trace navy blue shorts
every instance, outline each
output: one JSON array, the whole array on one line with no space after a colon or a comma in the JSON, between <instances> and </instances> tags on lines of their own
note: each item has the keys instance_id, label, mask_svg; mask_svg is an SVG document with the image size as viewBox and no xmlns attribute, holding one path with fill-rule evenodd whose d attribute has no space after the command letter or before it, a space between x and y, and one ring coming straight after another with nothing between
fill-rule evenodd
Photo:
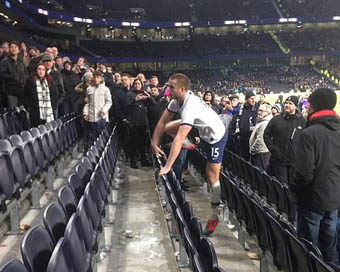
<instances>
[{"instance_id":1,"label":"navy blue shorts","mask_svg":"<svg viewBox=\"0 0 340 272\"><path fill-rule=\"evenodd\" d=\"M222 139L218 142L214 144L209 144L204 141L201 142L202 151L206 154L207 160L208 162L213 163L221 163L223 159L224 149L226 145L228 137L228 131L226 131L226 132Z\"/></svg>"}]
</instances>

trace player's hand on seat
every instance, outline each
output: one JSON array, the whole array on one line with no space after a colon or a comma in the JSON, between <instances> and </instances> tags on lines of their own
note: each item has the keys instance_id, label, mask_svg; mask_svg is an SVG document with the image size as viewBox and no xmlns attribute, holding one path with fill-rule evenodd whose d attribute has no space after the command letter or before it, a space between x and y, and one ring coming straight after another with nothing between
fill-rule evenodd
<instances>
[{"instance_id":1,"label":"player's hand on seat","mask_svg":"<svg viewBox=\"0 0 340 272\"><path fill-rule=\"evenodd\" d=\"M152 149L153 153L156 157L161 157L165 154L164 153L157 145L153 144L151 144Z\"/></svg>"},{"instance_id":2,"label":"player's hand on seat","mask_svg":"<svg viewBox=\"0 0 340 272\"><path fill-rule=\"evenodd\" d=\"M171 169L171 166L169 166L165 165L164 167L160 169L159 174L159 176L167 174Z\"/></svg>"}]
</instances>

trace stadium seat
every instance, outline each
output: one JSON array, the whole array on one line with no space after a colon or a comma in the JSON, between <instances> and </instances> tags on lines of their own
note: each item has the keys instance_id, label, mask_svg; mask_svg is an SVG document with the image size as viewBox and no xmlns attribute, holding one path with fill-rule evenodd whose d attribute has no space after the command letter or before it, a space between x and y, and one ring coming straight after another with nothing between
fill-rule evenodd
<instances>
[{"instance_id":1,"label":"stadium seat","mask_svg":"<svg viewBox=\"0 0 340 272\"><path fill-rule=\"evenodd\" d=\"M291 271L307 272L312 271L311 268L310 257L309 252L306 247L302 242L298 240L299 239L292 234L291 234L289 230L285 229L287 239L288 259L290 270Z\"/></svg>"},{"instance_id":2,"label":"stadium seat","mask_svg":"<svg viewBox=\"0 0 340 272\"><path fill-rule=\"evenodd\" d=\"M193 271L196 272L203 272L205 271L202 263L200 258L198 254L195 254L193 258Z\"/></svg>"},{"instance_id":3,"label":"stadium seat","mask_svg":"<svg viewBox=\"0 0 340 272\"><path fill-rule=\"evenodd\" d=\"M53 202L48 205L44 211L43 216L43 222L46 229L49 233L55 245L59 240L60 238L64 236L64 232L67 224L68 219L67 218L64 210L60 205L60 204L56 202Z\"/></svg>"},{"instance_id":4,"label":"stadium seat","mask_svg":"<svg viewBox=\"0 0 340 272\"><path fill-rule=\"evenodd\" d=\"M62 208L63 208L67 218L69 219L71 216L76 210L77 204L77 200L71 188L67 185L65 185L59 189L58 196L58 201Z\"/></svg>"},{"instance_id":5,"label":"stadium seat","mask_svg":"<svg viewBox=\"0 0 340 272\"><path fill-rule=\"evenodd\" d=\"M81 233L78 231L77 226L80 222L80 218L78 214L74 213L71 217L68 223L65 231L64 240L68 245L70 250L70 254L73 265L75 272L81 272L88 271L90 267L91 263L90 257L86 250L84 240Z\"/></svg>"},{"instance_id":6,"label":"stadium seat","mask_svg":"<svg viewBox=\"0 0 340 272\"><path fill-rule=\"evenodd\" d=\"M27 272L27 271L26 267L22 264L22 262L16 259L15 259L8 261L8 262L0 267L0 272Z\"/></svg>"},{"instance_id":7,"label":"stadium seat","mask_svg":"<svg viewBox=\"0 0 340 272\"><path fill-rule=\"evenodd\" d=\"M214 267L218 266L217 258L215 250L211 241L205 237L203 237L200 242L200 244L198 248L198 251L200 256L206 272L213 272Z\"/></svg>"},{"instance_id":8,"label":"stadium seat","mask_svg":"<svg viewBox=\"0 0 340 272\"><path fill-rule=\"evenodd\" d=\"M81 163L79 164L78 164L76 168L76 172L82 181L83 184L85 188L86 186L90 180L92 172L84 167L82 163Z\"/></svg>"},{"instance_id":9,"label":"stadium seat","mask_svg":"<svg viewBox=\"0 0 340 272\"><path fill-rule=\"evenodd\" d=\"M80 220L79 221L80 224L77 225L79 233L80 232L82 232L87 252L91 254L97 252L98 248L96 237L97 236L95 231L93 228L92 223L86 212L85 207L88 203L86 202L88 201L86 197L82 196L80 200L76 211L79 216Z\"/></svg>"},{"instance_id":10,"label":"stadium seat","mask_svg":"<svg viewBox=\"0 0 340 272\"><path fill-rule=\"evenodd\" d=\"M191 233L192 238L196 248L198 248L199 247L201 238L204 236L201 223L198 217L193 216L191 220L191 225L192 227L190 231Z\"/></svg>"},{"instance_id":11,"label":"stadium seat","mask_svg":"<svg viewBox=\"0 0 340 272\"><path fill-rule=\"evenodd\" d=\"M77 200L78 201L79 201L84 192L85 187L84 186L82 182L77 173L73 173L75 174L70 175L68 179L68 184L72 190Z\"/></svg>"},{"instance_id":12,"label":"stadium seat","mask_svg":"<svg viewBox=\"0 0 340 272\"><path fill-rule=\"evenodd\" d=\"M64 237L60 238L54 249L48 264L46 272L73 272L75 271L73 267L70 251L68 246L64 238L62 238Z\"/></svg>"},{"instance_id":13,"label":"stadium seat","mask_svg":"<svg viewBox=\"0 0 340 272\"><path fill-rule=\"evenodd\" d=\"M48 263L53 251L54 245L52 240L49 234L45 228L41 225L36 225L29 230L25 235L21 243L21 252L24 264L29 272L37 272L46 271Z\"/></svg>"},{"instance_id":14,"label":"stadium seat","mask_svg":"<svg viewBox=\"0 0 340 272\"><path fill-rule=\"evenodd\" d=\"M311 265L313 270L311 271L316 272L335 272L337 271L333 270L331 266L330 266L322 260L322 257L318 256L312 252L310 254Z\"/></svg>"},{"instance_id":15,"label":"stadium seat","mask_svg":"<svg viewBox=\"0 0 340 272\"><path fill-rule=\"evenodd\" d=\"M39 170L39 166L37 165L35 156L33 146L31 142L24 142L21 137L20 135L12 135L10 138L12 145L18 147L22 149L26 167L31 176L31 177L35 177L38 174Z\"/></svg>"}]
</instances>

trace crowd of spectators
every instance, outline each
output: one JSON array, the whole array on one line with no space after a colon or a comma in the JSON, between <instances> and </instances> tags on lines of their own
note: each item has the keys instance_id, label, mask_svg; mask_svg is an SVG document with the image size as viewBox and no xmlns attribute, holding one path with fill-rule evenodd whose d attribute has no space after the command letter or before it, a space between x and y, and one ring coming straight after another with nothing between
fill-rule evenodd
<instances>
[{"instance_id":1,"label":"crowd of spectators","mask_svg":"<svg viewBox=\"0 0 340 272\"><path fill-rule=\"evenodd\" d=\"M331 16L338 15L337 11L340 9L340 5L339 1L335 0L328 0L322 1L322 5L320 5L320 1L314 0L276 0L279 5L284 13L286 17L291 17L314 16L325 16L329 15Z\"/></svg>"},{"instance_id":2,"label":"crowd of spectators","mask_svg":"<svg viewBox=\"0 0 340 272\"><path fill-rule=\"evenodd\" d=\"M62 0L48 2L39 0L30 0L31 3L43 8L50 9L58 11L62 11L68 14L75 15L87 18L100 18L104 17L117 20L130 19L136 19L150 21L203 21L225 20L226 18L235 19L266 18L274 18L278 17L278 13L276 12L272 3L270 0L264 0L260 3L255 0L242 1L204 0L188 0L184 1L176 0L162 0L158 2L157 9L151 1L130 0L122 2L114 1L101 1L100 5L97 1L92 0L80 1L78 5L72 5L70 1ZM130 12L131 7L145 10L141 13ZM86 5L96 6L100 8L89 9Z\"/></svg>"},{"instance_id":3,"label":"crowd of spectators","mask_svg":"<svg viewBox=\"0 0 340 272\"><path fill-rule=\"evenodd\" d=\"M303 29L290 32L278 32L277 34L283 43L284 42L291 51L331 51L340 50L340 40L339 36L340 32L339 29L333 28L328 28L330 29L310 30Z\"/></svg>"},{"instance_id":4,"label":"crowd of spectators","mask_svg":"<svg viewBox=\"0 0 340 272\"><path fill-rule=\"evenodd\" d=\"M218 35L196 35L188 36L186 41L177 42L173 41L163 42L112 42L100 40L83 40L80 44L99 55L104 55L107 57L177 57L198 56L221 55L254 53L281 52L275 41L266 33L249 33L247 32L243 34L230 34L226 36Z\"/></svg>"}]
</instances>

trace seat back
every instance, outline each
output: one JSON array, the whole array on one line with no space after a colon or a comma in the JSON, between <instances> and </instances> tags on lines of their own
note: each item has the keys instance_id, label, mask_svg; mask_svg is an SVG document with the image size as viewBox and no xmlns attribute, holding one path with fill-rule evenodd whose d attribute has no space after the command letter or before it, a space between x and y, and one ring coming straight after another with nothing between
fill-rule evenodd
<instances>
[{"instance_id":1,"label":"seat back","mask_svg":"<svg viewBox=\"0 0 340 272\"><path fill-rule=\"evenodd\" d=\"M311 271L311 265L310 260L309 253L307 249L303 243L299 241L297 237L296 237L292 234L286 229L285 231L287 239L288 245L288 260L290 268L290 271L308 272Z\"/></svg>"},{"instance_id":2,"label":"seat back","mask_svg":"<svg viewBox=\"0 0 340 272\"><path fill-rule=\"evenodd\" d=\"M1 201L3 201L11 198L14 193L15 190L14 181L13 171L9 155L6 153L0 153L0 175L1 179L0 186L0 197Z\"/></svg>"},{"instance_id":3,"label":"seat back","mask_svg":"<svg viewBox=\"0 0 340 272\"><path fill-rule=\"evenodd\" d=\"M22 240L21 245L21 252L23 261L28 271L31 272L46 271L49 260L52 254L53 248L54 247L53 242L49 234L45 228L41 225L36 225L29 230L25 235Z\"/></svg>"},{"instance_id":4,"label":"seat back","mask_svg":"<svg viewBox=\"0 0 340 272\"><path fill-rule=\"evenodd\" d=\"M79 215L79 223L77 226L79 232L82 233L82 236L84 240L87 252L91 253L94 249L94 247L96 243L96 236L92 223L88 217L86 213L85 207L88 203L86 202L88 201L86 197L82 196L79 202L76 213Z\"/></svg>"},{"instance_id":5,"label":"seat back","mask_svg":"<svg viewBox=\"0 0 340 272\"><path fill-rule=\"evenodd\" d=\"M60 204L56 202L51 202L46 208L43 214L43 222L46 229L49 233L55 245L59 240L60 238L64 236L64 232L67 224L67 218L64 210L60 205Z\"/></svg>"},{"instance_id":6,"label":"seat back","mask_svg":"<svg viewBox=\"0 0 340 272\"><path fill-rule=\"evenodd\" d=\"M54 249L48 264L48 266L46 271L49 272L74 272L72 261L69 248L64 238L60 238Z\"/></svg>"},{"instance_id":7,"label":"seat back","mask_svg":"<svg viewBox=\"0 0 340 272\"><path fill-rule=\"evenodd\" d=\"M11 151L13 147L11 143L8 139L0 139L0 152L9 152Z\"/></svg>"},{"instance_id":8,"label":"seat back","mask_svg":"<svg viewBox=\"0 0 340 272\"><path fill-rule=\"evenodd\" d=\"M61 188L60 189L58 193L58 201L61 206L64 210L67 217L69 219L76 210L77 205L77 201L75 196L73 193L72 189L67 185L66 185Z\"/></svg>"},{"instance_id":9,"label":"seat back","mask_svg":"<svg viewBox=\"0 0 340 272\"><path fill-rule=\"evenodd\" d=\"M75 272L79 272L88 271L88 268L89 260L87 256L85 245L80 233L78 232L77 225L80 219L78 214L74 213L71 217L67 225L65 232L64 238L69 247L70 250L70 254Z\"/></svg>"},{"instance_id":10,"label":"seat back","mask_svg":"<svg viewBox=\"0 0 340 272\"><path fill-rule=\"evenodd\" d=\"M79 164L78 164L76 168L76 172L82 181L83 185L86 187L86 186L89 182L91 177L92 172L84 167L82 163L81 163Z\"/></svg>"},{"instance_id":11,"label":"seat back","mask_svg":"<svg viewBox=\"0 0 340 272\"><path fill-rule=\"evenodd\" d=\"M14 260L11 260L2 266L0 268L0 272L27 272L27 271L26 267L22 264L22 262L16 259L12 259Z\"/></svg>"},{"instance_id":12,"label":"seat back","mask_svg":"<svg viewBox=\"0 0 340 272\"><path fill-rule=\"evenodd\" d=\"M197 254L195 254L193 258L192 267L193 265L193 271L196 272L205 272L204 268L199 255Z\"/></svg>"},{"instance_id":13,"label":"seat back","mask_svg":"<svg viewBox=\"0 0 340 272\"><path fill-rule=\"evenodd\" d=\"M311 265L313 270L311 271L316 272L335 272L327 263L322 260L322 257L318 256L312 252L310 254Z\"/></svg>"},{"instance_id":14,"label":"seat back","mask_svg":"<svg viewBox=\"0 0 340 272\"><path fill-rule=\"evenodd\" d=\"M208 238L204 237L201 240L200 245L198 249L202 262L205 268L205 271L210 272L212 272L214 268L214 267L218 266L217 258L215 250L212 243Z\"/></svg>"},{"instance_id":15,"label":"seat back","mask_svg":"<svg viewBox=\"0 0 340 272\"><path fill-rule=\"evenodd\" d=\"M78 175L79 174L75 173L71 175L70 175L68 179L68 184L72 190L77 200L78 201L79 201L84 192L85 187L82 182L82 181Z\"/></svg>"},{"instance_id":16,"label":"seat back","mask_svg":"<svg viewBox=\"0 0 340 272\"><path fill-rule=\"evenodd\" d=\"M192 227L190 232L191 232L192 239L197 249L199 247L201 238L204 236L203 233L202 226L200 221L199 218L194 216L191 220L191 227Z\"/></svg>"}]
</instances>

